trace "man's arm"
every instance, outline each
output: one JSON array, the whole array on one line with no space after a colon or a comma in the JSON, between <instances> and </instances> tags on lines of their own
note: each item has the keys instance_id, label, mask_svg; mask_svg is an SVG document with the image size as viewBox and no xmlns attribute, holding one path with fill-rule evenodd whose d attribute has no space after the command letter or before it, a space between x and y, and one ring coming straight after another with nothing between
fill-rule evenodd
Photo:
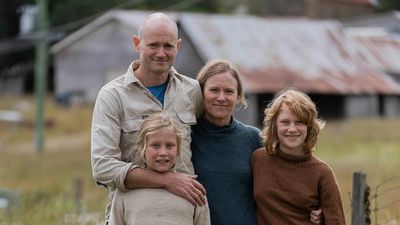
<instances>
[{"instance_id":1,"label":"man's arm","mask_svg":"<svg viewBox=\"0 0 400 225\"><path fill-rule=\"evenodd\" d=\"M160 173L150 170L142 168L134 168L128 172L125 178L124 183L126 188L134 189L135 188L156 187L160 187L165 188L169 191L189 201L194 205L203 205L206 203L205 196L205 190L203 186L196 180L197 176L180 173L171 173L173 172Z\"/></svg>"},{"instance_id":2,"label":"man's arm","mask_svg":"<svg viewBox=\"0 0 400 225\"><path fill-rule=\"evenodd\" d=\"M107 89L102 89L99 93L93 110L91 132L91 159L93 176L97 183L110 187L118 188L123 191L127 191L123 183L127 172L133 167L132 163L128 163L121 160L122 153L119 147L120 141L121 130L120 117L119 119L120 103L118 97L113 93Z\"/></svg>"}]
</instances>

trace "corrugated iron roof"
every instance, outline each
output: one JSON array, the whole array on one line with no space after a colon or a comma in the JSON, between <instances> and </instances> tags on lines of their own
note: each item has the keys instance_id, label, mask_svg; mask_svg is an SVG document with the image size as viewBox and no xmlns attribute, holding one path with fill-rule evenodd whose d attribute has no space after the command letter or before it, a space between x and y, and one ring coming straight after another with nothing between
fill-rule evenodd
<instances>
[{"instance_id":1,"label":"corrugated iron roof","mask_svg":"<svg viewBox=\"0 0 400 225\"><path fill-rule=\"evenodd\" d=\"M182 13L184 14L167 13L177 19L186 32L204 61L217 58L224 58L231 61L240 68L247 91L252 92L274 92L288 86L294 86L308 92L337 94L394 93L400 93L400 86L388 76L372 68L371 66L398 68L394 61L398 59L397 52L395 58L390 58L391 54L386 53L384 63L380 61L380 57L371 57L366 52L376 52L371 47L363 49L364 41L360 41L356 44L342 32L342 25L335 21L319 21L302 18L263 18L246 15L227 15ZM107 13L64 39L52 47L51 52L55 53L79 40L110 21L116 20L126 25L128 29L136 29L152 11L130 11L119 10ZM384 51L391 52L391 48L389 47ZM371 55L377 56L381 54L375 53ZM386 65L390 61L390 66Z\"/></svg>"},{"instance_id":2,"label":"corrugated iron roof","mask_svg":"<svg viewBox=\"0 0 400 225\"><path fill-rule=\"evenodd\" d=\"M217 58L224 58L229 60L239 67L243 75L245 85L248 92L265 92L276 91L288 86L294 86L307 92L336 94L395 93L400 93L400 85L385 74L379 72L366 64L354 52L352 44L342 30L342 26L337 21L319 21L302 18L280 19L263 18L252 16L211 15L207 14L185 14L180 15L179 21L196 47L204 61Z\"/></svg>"},{"instance_id":3,"label":"corrugated iron roof","mask_svg":"<svg viewBox=\"0 0 400 225\"><path fill-rule=\"evenodd\" d=\"M352 40L356 46L357 54L370 65L383 71L393 73L400 74L400 62L399 64L400 56L400 38L394 38L374 36L370 37L366 36L352 36Z\"/></svg>"},{"instance_id":4,"label":"corrugated iron roof","mask_svg":"<svg viewBox=\"0 0 400 225\"><path fill-rule=\"evenodd\" d=\"M122 24L126 25L128 29L132 29L132 34L135 34L136 30L144 21L147 15L153 13L153 11L146 11L124 10L115 10L106 13L78 30L67 37L53 46L50 49L53 54L61 50L79 40L87 35L91 33L100 27L109 22L115 20L119 21ZM170 12L172 13L166 13L174 19L177 17L176 13Z\"/></svg>"}]
</instances>

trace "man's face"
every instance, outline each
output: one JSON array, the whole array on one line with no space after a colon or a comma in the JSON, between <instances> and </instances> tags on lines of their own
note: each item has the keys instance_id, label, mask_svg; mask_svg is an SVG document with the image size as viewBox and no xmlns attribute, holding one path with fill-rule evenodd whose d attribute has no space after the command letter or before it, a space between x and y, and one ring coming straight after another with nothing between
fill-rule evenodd
<instances>
[{"instance_id":1,"label":"man's face","mask_svg":"<svg viewBox=\"0 0 400 225\"><path fill-rule=\"evenodd\" d=\"M137 39L135 42L135 48L139 51L140 57L140 64L147 72L151 73L160 74L164 74L170 69L173 64L179 48L181 40L178 40L176 33L171 31L167 26L163 29L159 27L153 27L155 28L150 28L143 32L141 39Z\"/></svg>"}]
</instances>

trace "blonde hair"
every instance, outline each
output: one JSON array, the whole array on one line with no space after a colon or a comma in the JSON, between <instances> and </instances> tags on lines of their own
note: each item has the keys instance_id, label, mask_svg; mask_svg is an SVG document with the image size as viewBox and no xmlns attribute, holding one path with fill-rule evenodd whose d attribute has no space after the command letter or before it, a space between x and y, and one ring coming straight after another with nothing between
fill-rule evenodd
<instances>
[{"instance_id":1,"label":"blonde hair","mask_svg":"<svg viewBox=\"0 0 400 225\"><path fill-rule=\"evenodd\" d=\"M238 86L237 88L238 96L238 104L239 108L245 108L247 107L247 103L245 97L242 83L239 74L237 70L233 65L233 64L226 60L222 59L217 59L210 61L204 66L202 68L199 72L197 76L197 79L200 85L202 91L204 91L204 86L206 81L211 77L215 75L223 73L228 72L232 75L237 82Z\"/></svg>"},{"instance_id":2,"label":"blonde hair","mask_svg":"<svg viewBox=\"0 0 400 225\"><path fill-rule=\"evenodd\" d=\"M277 118L281 110L282 105L286 104L290 109L299 119L303 123L307 126L307 135L303 147L303 151L307 154L315 149L318 135L321 129L323 129L325 122L319 118L316 106L309 96L304 93L293 88L288 88L277 93L272 101L268 105L264 112L264 120L263 122L264 126L261 133L266 151L270 154L276 154L276 146L278 145L277 124Z\"/></svg>"},{"instance_id":3,"label":"blonde hair","mask_svg":"<svg viewBox=\"0 0 400 225\"><path fill-rule=\"evenodd\" d=\"M181 145L184 134L183 130L178 126L176 121L165 111L161 112L155 113L146 118L140 128L138 132L137 142L136 147L140 150L136 152L135 161L137 165L141 167L145 167L146 165L145 150L146 152L147 140L148 136L154 134L162 128L166 127L172 130L176 134L177 146L177 156L181 155Z\"/></svg>"}]
</instances>

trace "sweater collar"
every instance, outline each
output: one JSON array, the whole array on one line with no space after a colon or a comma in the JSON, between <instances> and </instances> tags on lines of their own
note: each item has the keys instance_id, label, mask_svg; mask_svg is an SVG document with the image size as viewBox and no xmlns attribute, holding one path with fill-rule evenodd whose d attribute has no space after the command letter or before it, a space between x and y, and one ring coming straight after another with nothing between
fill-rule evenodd
<instances>
[{"instance_id":1,"label":"sweater collar","mask_svg":"<svg viewBox=\"0 0 400 225\"><path fill-rule=\"evenodd\" d=\"M310 159L312 154L310 152L304 155L295 155L286 153L282 151L278 148L277 149L277 155L281 158L287 161L296 162L301 162L306 161Z\"/></svg>"},{"instance_id":2,"label":"sweater collar","mask_svg":"<svg viewBox=\"0 0 400 225\"><path fill-rule=\"evenodd\" d=\"M218 126L210 122L209 122L204 116L199 119L199 125L200 125L208 132L213 133L226 132L236 127L238 122L232 117L231 116L231 121L229 125L222 126Z\"/></svg>"}]
</instances>

